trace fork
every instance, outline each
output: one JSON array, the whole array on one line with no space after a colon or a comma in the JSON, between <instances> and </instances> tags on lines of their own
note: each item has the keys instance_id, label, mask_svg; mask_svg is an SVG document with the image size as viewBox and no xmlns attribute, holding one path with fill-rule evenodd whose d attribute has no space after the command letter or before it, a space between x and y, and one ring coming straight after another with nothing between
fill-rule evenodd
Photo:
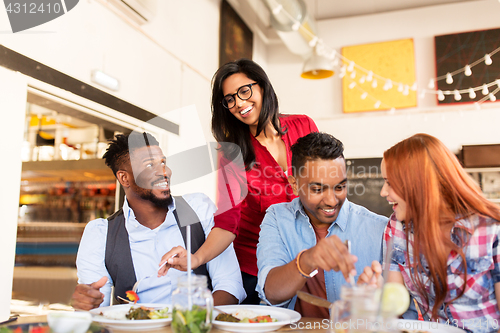
<instances>
[{"instance_id":1,"label":"fork","mask_svg":"<svg viewBox=\"0 0 500 333\"><path fill-rule=\"evenodd\" d=\"M117 298L125 302L129 303L133 303L133 302L122 297L118 295L117 294Z\"/></svg>"},{"instance_id":2,"label":"fork","mask_svg":"<svg viewBox=\"0 0 500 333\"><path fill-rule=\"evenodd\" d=\"M353 287L355 287L355 283L354 276L350 273L349 272L349 276L348 280L349 284ZM351 254L351 241L349 240L345 240L345 244L347 247L349 254Z\"/></svg>"}]
</instances>

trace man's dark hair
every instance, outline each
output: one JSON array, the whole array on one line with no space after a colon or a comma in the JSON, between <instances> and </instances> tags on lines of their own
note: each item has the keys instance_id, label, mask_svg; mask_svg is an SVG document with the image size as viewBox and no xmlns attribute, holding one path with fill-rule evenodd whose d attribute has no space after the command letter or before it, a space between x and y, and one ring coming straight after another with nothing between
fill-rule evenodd
<instances>
[{"instance_id":1,"label":"man's dark hair","mask_svg":"<svg viewBox=\"0 0 500 333\"><path fill-rule=\"evenodd\" d=\"M159 142L151 134L144 132L136 132L134 131L126 135L120 134L116 135L115 139L109 140L109 145L103 157L107 166L111 168L115 176L120 167L129 160L129 154L130 150L133 150L147 146L159 146Z\"/></svg>"},{"instance_id":2,"label":"man's dark hair","mask_svg":"<svg viewBox=\"0 0 500 333\"><path fill-rule=\"evenodd\" d=\"M293 175L310 160L320 159L325 160L333 160L340 157L344 158L343 152L344 150L343 143L330 134L319 132L312 132L305 136L298 139L296 143L291 147L292 155L292 167Z\"/></svg>"}]
</instances>

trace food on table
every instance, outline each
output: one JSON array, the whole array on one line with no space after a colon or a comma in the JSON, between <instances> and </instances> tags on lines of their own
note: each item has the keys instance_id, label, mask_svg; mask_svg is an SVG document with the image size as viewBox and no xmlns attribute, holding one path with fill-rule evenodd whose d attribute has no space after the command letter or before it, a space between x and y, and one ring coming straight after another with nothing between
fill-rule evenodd
<instances>
[{"instance_id":1,"label":"food on table","mask_svg":"<svg viewBox=\"0 0 500 333\"><path fill-rule=\"evenodd\" d=\"M259 315L251 310L247 310L243 309L235 312L231 314L220 314L214 319L216 320L229 322L250 323L262 323L277 322L277 320L272 318L270 315Z\"/></svg>"},{"instance_id":2,"label":"food on table","mask_svg":"<svg viewBox=\"0 0 500 333\"><path fill-rule=\"evenodd\" d=\"M241 320L237 318L230 314L222 313L220 313L220 314L216 316L215 320L229 322L240 322Z\"/></svg>"},{"instance_id":3,"label":"food on table","mask_svg":"<svg viewBox=\"0 0 500 333\"><path fill-rule=\"evenodd\" d=\"M128 312L114 311L101 312L100 315L106 318L116 320L138 320L157 319L161 319L170 318L169 308L167 307L160 309L156 309L149 307L139 306L141 307L131 307Z\"/></svg>"},{"instance_id":4,"label":"food on table","mask_svg":"<svg viewBox=\"0 0 500 333\"><path fill-rule=\"evenodd\" d=\"M132 320L141 320L150 319L149 315L151 311L151 309L144 307L140 307L134 308L130 308L128 313L126 314L126 318Z\"/></svg>"},{"instance_id":5,"label":"food on table","mask_svg":"<svg viewBox=\"0 0 500 333\"><path fill-rule=\"evenodd\" d=\"M130 301L134 302L135 305L139 299L140 299L136 292L132 290L128 290L130 291L126 291L126 296Z\"/></svg>"},{"instance_id":6,"label":"food on table","mask_svg":"<svg viewBox=\"0 0 500 333\"><path fill-rule=\"evenodd\" d=\"M104 317L108 319L117 320L124 320L128 319L126 317L127 311L125 310L121 311L112 311L100 312L99 315Z\"/></svg>"},{"instance_id":7,"label":"food on table","mask_svg":"<svg viewBox=\"0 0 500 333\"><path fill-rule=\"evenodd\" d=\"M6 327L2 327L1 329L0 327L0 333L23 333L21 328L19 327L18 327L14 330L12 330Z\"/></svg>"},{"instance_id":8,"label":"food on table","mask_svg":"<svg viewBox=\"0 0 500 333\"><path fill-rule=\"evenodd\" d=\"M191 310L179 310L174 307L172 315L172 328L173 332L178 333L205 333L211 330L211 322L207 316L207 309L196 305L193 305Z\"/></svg>"},{"instance_id":9,"label":"food on table","mask_svg":"<svg viewBox=\"0 0 500 333\"><path fill-rule=\"evenodd\" d=\"M268 315L261 315L263 316L259 316L252 318L245 318L241 320L241 323L264 323L277 322L277 320L272 318Z\"/></svg>"},{"instance_id":10,"label":"food on table","mask_svg":"<svg viewBox=\"0 0 500 333\"><path fill-rule=\"evenodd\" d=\"M12 330L7 327L1 327L0 329L0 333L47 333L51 332L49 327L47 326L29 326L29 330L27 331L23 331L22 327L18 327Z\"/></svg>"},{"instance_id":11,"label":"food on table","mask_svg":"<svg viewBox=\"0 0 500 333\"><path fill-rule=\"evenodd\" d=\"M170 318L171 314L168 307L165 307L165 308L152 311L151 311L149 315L150 319L161 319Z\"/></svg>"}]
</instances>

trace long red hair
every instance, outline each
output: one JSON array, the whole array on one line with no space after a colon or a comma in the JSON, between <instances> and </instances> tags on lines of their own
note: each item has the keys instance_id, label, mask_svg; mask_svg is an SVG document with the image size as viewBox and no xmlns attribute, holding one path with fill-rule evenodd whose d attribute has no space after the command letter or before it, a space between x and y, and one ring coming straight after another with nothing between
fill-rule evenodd
<instances>
[{"instance_id":1,"label":"long red hair","mask_svg":"<svg viewBox=\"0 0 500 333\"><path fill-rule=\"evenodd\" d=\"M447 281L447 259L452 249L461 256L464 263L463 272L465 281L467 269L463 248L456 245L450 238L449 232L454 225L458 218L464 218L473 214L479 214L500 221L500 208L486 199L478 186L464 170L455 155L440 141L435 137L425 134L417 134L400 142L383 153L388 181L394 190L406 203L406 235L408 247L408 232L412 230L414 239L413 246L414 273L412 279L420 294L429 305L429 299L420 274L426 274L419 256L423 255L428 265L429 277L435 291L436 297L432 312L432 319L438 318L438 310L443 303L448 292ZM462 296L465 291L465 285L458 297ZM467 239L463 239L462 243L466 247Z\"/></svg>"}]
</instances>

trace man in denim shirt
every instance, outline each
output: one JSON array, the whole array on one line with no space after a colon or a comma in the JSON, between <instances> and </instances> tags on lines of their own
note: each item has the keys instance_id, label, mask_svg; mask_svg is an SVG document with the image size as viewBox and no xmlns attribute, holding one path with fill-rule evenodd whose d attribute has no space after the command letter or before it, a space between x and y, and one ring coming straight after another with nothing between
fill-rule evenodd
<instances>
[{"instance_id":1,"label":"man in denim shirt","mask_svg":"<svg viewBox=\"0 0 500 333\"><path fill-rule=\"evenodd\" d=\"M360 272L374 260L382 261L382 236L388 219L372 212L347 200L347 175L342 143L329 134L315 132L301 138L292 147L292 161L293 175L289 173L289 181L295 194L299 196L290 202L272 205L268 210L261 225L259 242L257 247L258 281L257 291L262 299L269 304L297 310L305 317L329 318L328 309L316 307L296 299L296 291L302 290L334 302L340 298L340 288L349 278L349 274L356 276L356 271ZM352 254L350 256L344 240L350 240Z\"/></svg>"}]
</instances>

